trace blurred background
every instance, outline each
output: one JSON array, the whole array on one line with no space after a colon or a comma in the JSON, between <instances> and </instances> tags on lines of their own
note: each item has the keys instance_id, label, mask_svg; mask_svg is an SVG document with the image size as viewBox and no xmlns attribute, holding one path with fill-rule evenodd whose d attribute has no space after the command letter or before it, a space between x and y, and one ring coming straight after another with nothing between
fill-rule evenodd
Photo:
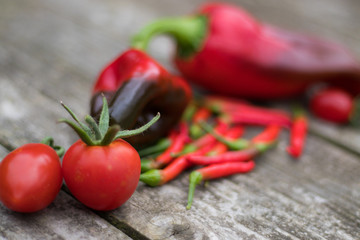
<instances>
[{"instance_id":1,"label":"blurred background","mask_svg":"<svg viewBox=\"0 0 360 240\"><path fill-rule=\"evenodd\" d=\"M106 0L102 1L90 0L79 0L75 1L67 0L39 0L35 1L19 0L2 0L0 11L0 79L6 88L5 80L14 84L14 88L22 94L19 89L33 89L56 101L67 99L80 114L86 114L88 110L91 86L101 70L106 64L128 48L131 37L144 26L155 19L190 14L200 5L209 1L199 0L185 0L181 1L173 0ZM230 0L226 2L235 4L242 7L259 20L287 29L318 36L340 43L348 47L354 55L360 58L360 31L359 27L360 17L360 0L306 0L300 1L278 0ZM170 59L175 49L172 40L162 35L151 42L149 53L171 71L175 71ZM2 92L2 99L15 99L17 95L9 92ZM40 131L37 136L33 135L31 139L41 139L45 133ZM3 104L0 108L4 112L8 107ZM20 110L24 106L13 105ZM17 114L22 117L19 110Z\"/></svg>"},{"instance_id":2,"label":"blurred background","mask_svg":"<svg viewBox=\"0 0 360 240\"><path fill-rule=\"evenodd\" d=\"M2 0L0 14L1 33L0 38L2 49L11 41L14 46L19 39L31 46L33 52L39 52L52 47L54 52L61 50L64 55L77 66L82 68L86 59L86 65L91 67L86 69L94 78L101 67L126 48L130 38L135 33L143 26L155 19L163 17L184 15L193 12L200 4L210 1L198 0L185 0L181 1L173 0L109 0L101 1L89 0L65 1L53 0L41 0L37 1L15 0L11 1ZM359 15L360 1L356 0L304 0L300 1L278 0L230 0L221 2L228 2L241 6L259 19L284 28L321 36L342 43L354 51L356 55L360 57L360 50L358 46L360 41L359 26L360 19ZM164 37L160 37L151 44L151 53L165 64L170 65L166 59L170 55L168 51L173 51L172 42ZM4 56L0 59L2 65L8 61ZM349 33L354 33L350 37Z\"/></svg>"}]
</instances>

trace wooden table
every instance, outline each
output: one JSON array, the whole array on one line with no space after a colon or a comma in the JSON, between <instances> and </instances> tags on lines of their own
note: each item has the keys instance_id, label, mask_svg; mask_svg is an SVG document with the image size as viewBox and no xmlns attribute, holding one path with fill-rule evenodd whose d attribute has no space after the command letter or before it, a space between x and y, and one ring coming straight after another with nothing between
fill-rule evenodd
<instances>
[{"instance_id":1,"label":"wooden table","mask_svg":"<svg viewBox=\"0 0 360 240\"><path fill-rule=\"evenodd\" d=\"M85 207L66 192L62 190L54 202L45 210L32 214L21 214L12 212L0 204L0 239L215 239L360 239L360 130L347 126L338 126L311 118L311 129L304 154L298 162L288 156L285 150L289 135L284 131L278 147L257 160L257 168L250 174L234 176L211 182L208 187L198 186L193 207L189 212L185 208L187 199L188 171L175 180L165 186L150 188L140 183L135 193L128 202L116 210L108 212L95 212ZM203 1L199 0L115 1L65 0L61 1L49 0L28 1L24 0L3 0L0 5L0 158L4 157L8 152L28 142L38 142L45 136L52 135L59 144L68 147L76 140L76 136L64 125L56 124L57 119L66 115L58 101L64 101L83 117L88 111L91 85L102 67L108 62L128 47L130 37L148 22L159 17L183 15L190 12ZM346 45L360 58L360 0L307 0L297 1L275 0L236 0L232 1L242 6L260 19L282 27L323 36ZM164 37L159 37L151 43L150 53L167 67L173 70L170 57L173 47L172 41ZM279 104L286 107L286 103Z\"/></svg>"}]
</instances>

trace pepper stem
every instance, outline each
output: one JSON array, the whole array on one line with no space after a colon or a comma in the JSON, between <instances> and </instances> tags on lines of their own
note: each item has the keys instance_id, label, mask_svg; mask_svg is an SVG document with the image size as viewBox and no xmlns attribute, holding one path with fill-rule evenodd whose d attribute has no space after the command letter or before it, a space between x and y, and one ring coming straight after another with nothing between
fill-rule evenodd
<instances>
[{"instance_id":1,"label":"pepper stem","mask_svg":"<svg viewBox=\"0 0 360 240\"><path fill-rule=\"evenodd\" d=\"M305 111L302 106L298 105L300 104L295 104L292 109L293 113L293 118L296 119L300 118L301 117L305 116Z\"/></svg>"},{"instance_id":2,"label":"pepper stem","mask_svg":"<svg viewBox=\"0 0 360 240\"><path fill-rule=\"evenodd\" d=\"M190 174L189 179L189 187L188 198L188 202L186 208L188 211L191 208L193 200L195 189L197 184L198 184L202 181L203 177L201 173L197 171L194 171Z\"/></svg>"},{"instance_id":3,"label":"pepper stem","mask_svg":"<svg viewBox=\"0 0 360 240\"><path fill-rule=\"evenodd\" d=\"M132 47L145 51L148 47L149 43L151 39L154 35L164 34L168 34L172 36L176 39L178 45L179 55L183 57L189 56L198 50L206 34L207 28L207 17L201 15L196 16L192 16L175 18L167 18L158 20L144 27L138 34L133 37L132 42Z\"/></svg>"},{"instance_id":4,"label":"pepper stem","mask_svg":"<svg viewBox=\"0 0 360 240\"><path fill-rule=\"evenodd\" d=\"M212 135L215 139L224 144L231 150L240 150L248 147L249 146L249 142L247 140L243 139L239 139L230 141L225 138L219 134L214 131L210 125L203 121L202 120L199 124L205 131Z\"/></svg>"},{"instance_id":5,"label":"pepper stem","mask_svg":"<svg viewBox=\"0 0 360 240\"><path fill-rule=\"evenodd\" d=\"M153 187L161 185L162 177L161 172L162 171L157 169L153 169L141 174L139 180L143 182L148 185Z\"/></svg>"},{"instance_id":6,"label":"pepper stem","mask_svg":"<svg viewBox=\"0 0 360 240\"><path fill-rule=\"evenodd\" d=\"M160 113L156 113L158 114L151 120L149 122L142 126L136 129L131 130L127 130L119 131L116 136L115 139L122 138L127 138L132 136L137 135L140 133L144 132L146 130L156 122L160 117Z\"/></svg>"},{"instance_id":7,"label":"pepper stem","mask_svg":"<svg viewBox=\"0 0 360 240\"><path fill-rule=\"evenodd\" d=\"M187 144L189 145L185 145L183 149L182 148L181 152L175 153L171 153L171 156L175 158L175 157L179 157L184 155L188 153L191 153L197 150L199 148L196 145L192 144Z\"/></svg>"},{"instance_id":8,"label":"pepper stem","mask_svg":"<svg viewBox=\"0 0 360 240\"><path fill-rule=\"evenodd\" d=\"M147 156L153 154L161 152L165 150L170 146L171 142L172 141L168 138L162 138L164 139L160 139L156 144L140 150L138 152L141 158L142 157Z\"/></svg>"},{"instance_id":9,"label":"pepper stem","mask_svg":"<svg viewBox=\"0 0 360 240\"><path fill-rule=\"evenodd\" d=\"M360 128L360 96L356 96L353 101L353 107L352 111L350 115L349 121L351 125L358 128L359 126Z\"/></svg>"},{"instance_id":10,"label":"pepper stem","mask_svg":"<svg viewBox=\"0 0 360 240\"><path fill-rule=\"evenodd\" d=\"M277 141L275 140L268 142L258 142L254 144L255 149L260 153L264 153L265 152L271 148L275 147L277 145Z\"/></svg>"},{"instance_id":11,"label":"pepper stem","mask_svg":"<svg viewBox=\"0 0 360 240\"><path fill-rule=\"evenodd\" d=\"M147 159L141 159L141 173L147 172L153 169L154 169L154 163L155 163L154 159L150 158L145 158Z\"/></svg>"}]
</instances>

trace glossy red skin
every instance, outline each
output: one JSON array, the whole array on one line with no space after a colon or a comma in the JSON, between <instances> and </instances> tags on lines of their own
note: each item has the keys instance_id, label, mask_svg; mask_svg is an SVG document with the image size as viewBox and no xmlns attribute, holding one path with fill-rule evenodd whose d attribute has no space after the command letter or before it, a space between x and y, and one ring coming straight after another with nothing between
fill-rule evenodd
<instances>
[{"instance_id":1,"label":"glossy red skin","mask_svg":"<svg viewBox=\"0 0 360 240\"><path fill-rule=\"evenodd\" d=\"M29 213L30 212L35 212L45 208L51 203L53 202L60 190L62 183L62 176L60 160L55 151L47 145L39 143L30 143L18 148L6 156L0 163L0 199L3 204L10 209L19 212Z\"/></svg>"},{"instance_id":2,"label":"glossy red skin","mask_svg":"<svg viewBox=\"0 0 360 240\"><path fill-rule=\"evenodd\" d=\"M65 154L63 159L62 168L65 181L67 186L73 195L81 202L85 205L93 209L103 211L112 210L124 204L132 195L136 189L139 179L141 169L140 162L140 158L136 150L129 144L123 140L119 139L106 146L88 146L80 140L74 143Z\"/></svg>"},{"instance_id":3,"label":"glossy red skin","mask_svg":"<svg viewBox=\"0 0 360 240\"><path fill-rule=\"evenodd\" d=\"M195 54L188 58L175 57L175 63L182 74L190 81L210 91L221 94L257 99L263 99L286 98L303 93L309 84L319 81L336 80L337 76L347 72L355 76L359 83L360 77L360 67L358 62L344 49L336 44L303 35L282 30L259 22L240 8L222 3L205 4L198 12L198 14L207 16L209 22L207 35L200 49Z\"/></svg>"},{"instance_id":4,"label":"glossy red skin","mask_svg":"<svg viewBox=\"0 0 360 240\"><path fill-rule=\"evenodd\" d=\"M142 80L149 80L161 78L169 78L170 74L159 64L152 59L146 54L139 50L133 49L129 49L113 61L104 67L93 87L93 94L100 92L115 91L126 81L136 76L142 78Z\"/></svg>"},{"instance_id":5,"label":"glossy red skin","mask_svg":"<svg viewBox=\"0 0 360 240\"><path fill-rule=\"evenodd\" d=\"M321 90L314 95L310 101L310 108L313 114L320 118L331 122L338 123L348 123L353 107L353 98L350 94L345 91L341 89L335 88L329 88Z\"/></svg>"},{"instance_id":6,"label":"glossy red skin","mask_svg":"<svg viewBox=\"0 0 360 240\"><path fill-rule=\"evenodd\" d=\"M304 116L299 116L294 119L292 127L290 133L290 145L287 149L287 150L293 157L298 158L302 153L305 144L307 133L308 125L308 121L306 117Z\"/></svg>"}]
</instances>

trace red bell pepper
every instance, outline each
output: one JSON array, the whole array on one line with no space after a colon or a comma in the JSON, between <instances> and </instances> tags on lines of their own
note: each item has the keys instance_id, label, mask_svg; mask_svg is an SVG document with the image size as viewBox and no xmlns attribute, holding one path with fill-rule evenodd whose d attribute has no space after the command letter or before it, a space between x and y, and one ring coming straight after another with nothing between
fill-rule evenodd
<instances>
[{"instance_id":1,"label":"red bell pepper","mask_svg":"<svg viewBox=\"0 0 360 240\"><path fill-rule=\"evenodd\" d=\"M164 136L177 124L181 117L183 112L191 99L191 90L187 83L181 78L170 74L158 63L143 52L135 49L131 49L125 52L104 68L94 85L91 102L91 116L99 117L102 104L102 95L105 95L109 102L110 124L118 124L123 128L133 128L142 125L147 122L160 112L161 118L156 124L152 125L146 133L129 138L129 142L136 145L152 143Z\"/></svg>"},{"instance_id":2,"label":"red bell pepper","mask_svg":"<svg viewBox=\"0 0 360 240\"><path fill-rule=\"evenodd\" d=\"M315 82L325 81L350 82L360 85L360 63L345 49L341 46L328 41L280 29L258 21L241 8L221 3L211 3L203 5L195 14L190 16L166 19L155 21L144 28L134 37L133 46L140 49L145 50L152 37L158 34L169 34L177 40L177 53L175 57L176 66L185 77L194 83L216 93L258 99L269 99L290 97L303 93L307 86Z\"/></svg>"},{"instance_id":3,"label":"red bell pepper","mask_svg":"<svg viewBox=\"0 0 360 240\"><path fill-rule=\"evenodd\" d=\"M206 96L203 101L204 105L210 109L215 113L219 114L224 121L237 124L270 125L279 125L285 127L289 127L291 124L291 119L288 113L277 109L273 109L256 106L241 100L221 97L215 96Z\"/></svg>"}]
</instances>

